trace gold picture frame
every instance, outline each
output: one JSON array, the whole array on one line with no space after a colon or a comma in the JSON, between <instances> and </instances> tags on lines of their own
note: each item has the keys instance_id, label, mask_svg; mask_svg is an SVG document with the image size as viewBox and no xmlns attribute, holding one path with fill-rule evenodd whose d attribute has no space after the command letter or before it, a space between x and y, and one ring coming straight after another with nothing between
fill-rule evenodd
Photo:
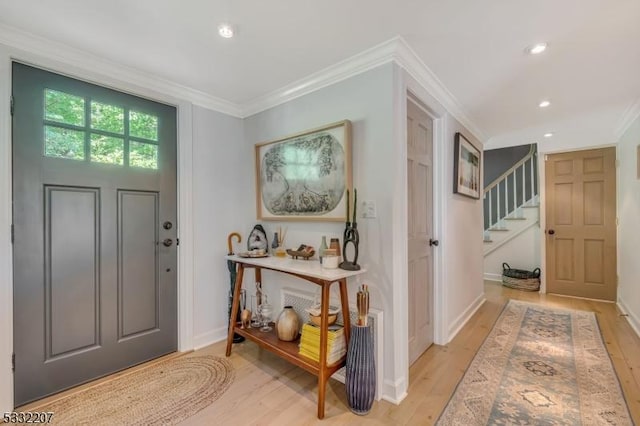
<instances>
[{"instance_id":1,"label":"gold picture frame","mask_svg":"<svg viewBox=\"0 0 640 426\"><path fill-rule=\"evenodd\" d=\"M351 144L351 123L349 119L255 145L256 193L257 220L290 221L346 221L346 191L352 189Z\"/></svg>"}]
</instances>

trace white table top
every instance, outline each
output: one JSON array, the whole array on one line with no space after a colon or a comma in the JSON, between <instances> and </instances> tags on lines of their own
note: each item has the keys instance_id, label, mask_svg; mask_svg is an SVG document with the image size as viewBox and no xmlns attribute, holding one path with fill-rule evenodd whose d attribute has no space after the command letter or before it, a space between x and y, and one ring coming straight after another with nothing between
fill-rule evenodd
<instances>
[{"instance_id":1,"label":"white table top","mask_svg":"<svg viewBox=\"0 0 640 426\"><path fill-rule=\"evenodd\" d=\"M367 273L364 268L357 271L349 271L338 268L336 269L328 269L321 266L318 260L307 260L293 259L289 257L277 257L271 256L260 258L246 258L235 255L228 255L224 258L237 262L266 268L280 271L298 274L330 281L336 281L341 279Z\"/></svg>"}]
</instances>

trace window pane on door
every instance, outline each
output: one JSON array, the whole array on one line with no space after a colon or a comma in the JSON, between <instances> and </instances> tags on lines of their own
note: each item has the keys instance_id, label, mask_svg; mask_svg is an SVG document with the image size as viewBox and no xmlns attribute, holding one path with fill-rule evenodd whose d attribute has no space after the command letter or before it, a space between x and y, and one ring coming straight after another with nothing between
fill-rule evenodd
<instances>
[{"instance_id":1,"label":"window pane on door","mask_svg":"<svg viewBox=\"0 0 640 426\"><path fill-rule=\"evenodd\" d=\"M44 97L45 119L51 121L73 125L82 127L85 123L85 102L83 98L78 96L73 95L59 91L48 89L44 89Z\"/></svg>"},{"instance_id":2,"label":"window pane on door","mask_svg":"<svg viewBox=\"0 0 640 426\"><path fill-rule=\"evenodd\" d=\"M120 107L93 101L91 103L91 128L94 129L120 134L124 134L124 109Z\"/></svg>"},{"instance_id":3,"label":"window pane on door","mask_svg":"<svg viewBox=\"0 0 640 426\"><path fill-rule=\"evenodd\" d=\"M158 140L158 117L156 116L143 113L131 110L130 113L130 127L129 132L130 136L156 141Z\"/></svg>"},{"instance_id":4,"label":"window pane on door","mask_svg":"<svg viewBox=\"0 0 640 426\"><path fill-rule=\"evenodd\" d=\"M132 141L130 141L129 166L153 169L157 169L158 167L157 163L158 155L158 146L156 145Z\"/></svg>"},{"instance_id":5,"label":"window pane on door","mask_svg":"<svg viewBox=\"0 0 640 426\"><path fill-rule=\"evenodd\" d=\"M78 160L84 160L85 156L84 149L84 132L53 126L44 126L45 134L45 156L71 159Z\"/></svg>"},{"instance_id":6,"label":"window pane on door","mask_svg":"<svg viewBox=\"0 0 640 426\"><path fill-rule=\"evenodd\" d=\"M124 140L121 138L111 137L98 134L91 134L91 161L101 163L117 165L123 165L124 151Z\"/></svg>"}]
</instances>

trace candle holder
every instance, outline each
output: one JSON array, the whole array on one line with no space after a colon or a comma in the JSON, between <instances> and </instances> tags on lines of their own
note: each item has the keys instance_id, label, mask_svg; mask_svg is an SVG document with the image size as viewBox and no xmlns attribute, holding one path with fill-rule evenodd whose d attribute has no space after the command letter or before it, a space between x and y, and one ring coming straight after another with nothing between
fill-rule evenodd
<instances>
[{"instance_id":1,"label":"candle holder","mask_svg":"<svg viewBox=\"0 0 640 426\"><path fill-rule=\"evenodd\" d=\"M339 267L345 270L356 271L362 269L357 263L359 252L359 235L356 222L346 222L346 225L343 236L343 243L342 256L344 260L340 263ZM353 249L354 255L353 260L349 260L347 253L347 249L349 244L353 245Z\"/></svg>"}]
</instances>

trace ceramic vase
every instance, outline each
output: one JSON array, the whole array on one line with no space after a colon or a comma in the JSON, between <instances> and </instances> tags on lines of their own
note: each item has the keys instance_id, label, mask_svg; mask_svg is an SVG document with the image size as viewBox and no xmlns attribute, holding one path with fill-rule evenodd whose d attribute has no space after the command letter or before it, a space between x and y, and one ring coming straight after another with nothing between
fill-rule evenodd
<instances>
[{"instance_id":1,"label":"ceramic vase","mask_svg":"<svg viewBox=\"0 0 640 426\"><path fill-rule=\"evenodd\" d=\"M346 364L346 376L345 385L347 398L351 411L358 415L365 415L370 411L375 397L376 381L376 376L374 354L373 335L369 325L365 326L352 325L351 330L351 334L348 348Z\"/></svg>"},{"instance_id":2,"label":"ceramic vase","mask_svg":"<svg viewBox=\"0 0 640 426\"><path fill-rule=\"evenodd\" d=\"M294 341L298 336L300 326L300 322L297 314L291 306L285 306L278 318L276 328L277 335L280 340L287 341Z\"/></svg>"}]
</instances>

